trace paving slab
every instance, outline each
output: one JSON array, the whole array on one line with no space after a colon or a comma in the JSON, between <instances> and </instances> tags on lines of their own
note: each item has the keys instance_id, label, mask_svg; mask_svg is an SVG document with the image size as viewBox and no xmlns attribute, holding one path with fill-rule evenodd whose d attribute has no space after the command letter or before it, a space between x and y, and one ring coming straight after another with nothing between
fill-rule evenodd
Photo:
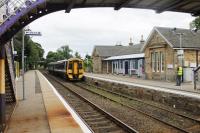
<instances>
[{"instance_id":1,"label":"paving slab","mask_svg":"<svg viewBox=\"0 0 200 133\"><path fill-rule=\"evenodd\" d=\"M56 90L44 76L38 71L37 71L41 86L41 90L42 90L45 107L47 112L47 116L49 121L49 125L52 133L84 133L82 132L90 133L90 132L86 125L81 120L74 112L70 111L71 108L68 105L68 109L63 103L67 104L64 99L60 96ZM73 118L76 117L77 119Z\"/></svg>"},{"instance_id":2,"label":"paving slab","mask_svg":"<svg viewBox=\"0 0 200 133\"><path fill-rule=\"evenodd\" d=\"M18 81L16 81L16 88L17 100L18 100L16 108L11 118L8 128L6 132L9 133L21 133L25 132L32 133L50 133L50 129L48 124L48 120L46 114L46 112L43 100L42 93L36 93L36 84L38 84L38 82L36 82L36 75L35 71L30 71L25 74L25 100L23 100L22 80L22 78L18 79Z\"/></svg>"},{"instance_id":3,"label":"paving slab","mask_svg":"<svg viewBox=\"0 0 200 133\"><path fill-rule=\"evenodd\" d=\"M91 133L91 132L84 123L79 117L79 116L74 113L72 114L73 109L71 109L69 105L67 109L61 100L61 96L57 93L55 89L45 77L38 71L28 71L25 75L25 100L23 100L22 78L19 78L16 82L16 88L17 98L18 102L7 129L5 133L21 133L25 132L30 133L83 133L83 132L87 133ZM76 116L76 119L73 118Z\"/></svg>"}]
</instances>

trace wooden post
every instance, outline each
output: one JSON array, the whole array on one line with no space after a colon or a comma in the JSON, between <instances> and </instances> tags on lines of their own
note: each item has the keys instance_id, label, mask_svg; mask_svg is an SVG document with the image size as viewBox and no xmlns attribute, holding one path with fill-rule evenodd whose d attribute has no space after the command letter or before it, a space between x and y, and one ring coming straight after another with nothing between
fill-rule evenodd
<instances>
[{"instance_id":1,"label":"wooden post","mask_svg":"<svg viewBox=\"0 0 200 133\"><path fill-rule=\"evenodd\" d=\"M0 132L4 132L3 131L5 127L5 50L4 45L1 45L0 48Z\"/></svg>"}]
</instances>

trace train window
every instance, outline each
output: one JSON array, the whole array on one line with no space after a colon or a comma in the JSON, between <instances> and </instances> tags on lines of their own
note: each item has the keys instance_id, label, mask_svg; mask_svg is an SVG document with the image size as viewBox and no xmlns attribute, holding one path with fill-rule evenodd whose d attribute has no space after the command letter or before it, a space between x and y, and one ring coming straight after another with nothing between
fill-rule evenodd
<instances>
[{"instance_id":1,"label":"train window","mask_svg":"<svg viewBox=\"0 0 200 133\"><path fill-rule=\"evenodd\" d=\"M79 62L79 69L82 69L82 62Z\"/></svg>"},{"instance_id":2,"label":"train window","mask_svg":"<svg viewBox=\"0 0 200 133\"><path fill-rule=\"evenodd\" d=\"M69 62L68 69L72 69L72 62Z\"/></svg>"}]
</instances>

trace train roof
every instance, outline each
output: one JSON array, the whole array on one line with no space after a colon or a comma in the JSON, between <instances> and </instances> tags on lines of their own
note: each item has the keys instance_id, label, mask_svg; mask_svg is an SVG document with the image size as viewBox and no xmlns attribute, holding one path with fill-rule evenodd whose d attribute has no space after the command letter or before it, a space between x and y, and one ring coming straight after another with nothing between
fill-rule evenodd
<instances>
[{"instance_id":1,"label":"train roof","mask_svg":"<svg viewBox=\"0 0 200 133\"><path fill-rule=\"evenodd\" d=\"M69 60L59 60L61 61L53 62L48 63L48 65L53 65L60 64Z\"/></svg>"},{"instance_id":2,"label":"train roof","mask_svg":"<svg viewBox=\"0 0 200 133\"><path fill-rule=\"evenodd\" d=\"M71 58L67 60L69 61L76 60L83 61L83 59L77 58Z\"/></svg>"},{"instance_id":3,"label":"train roof","mask_svg":"<svg viewBox=\"0 0 200 133\"><path fill-rule=\"evenodd\" d=\"M61 64L61 63L74 60L83 61L82 59L76 58L69 58L71 59L66 60L68 59L62 60L60 60L56 62L51 62L47 64L49 65L54 65Z\"/></svg>"}]
</instances>

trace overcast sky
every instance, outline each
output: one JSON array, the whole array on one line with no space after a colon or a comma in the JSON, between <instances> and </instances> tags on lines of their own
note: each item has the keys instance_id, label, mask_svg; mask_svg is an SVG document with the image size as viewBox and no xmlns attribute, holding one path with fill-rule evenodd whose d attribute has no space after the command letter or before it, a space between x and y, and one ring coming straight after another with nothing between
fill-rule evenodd
<instances>
[{"instance_id":1,"label":"overcast sky","mask_svg":"<svg viewBox=\"0 0 200 133\"><path fill-rule=\"evenodd\" d=\"M38 31L42 32L42 37L33 37L33 40L41 44L45 50L45 55L50 51L56 51L60 46L68 44L70 48L74 51L78 51L84 57L86 53L91 54L92 51L95 45L113 45L121 43L123 45L128 45L131 36L134 43L138 43L142 35L144 35L144 39L147 39L151 31L154 26L170 27L185 28L189 28L189 24L194 18L190 14L169 12L165 12L160 14L156 14L155 11L150 10L136 9L122 9L119 11L115 11L111 8L92 8L88 9L76 9L72 10L70 14L67 14L62 11L50 14L43 17L35 21L30 24L30 29L34 31Z\"/></svg>"}]
</instances>

